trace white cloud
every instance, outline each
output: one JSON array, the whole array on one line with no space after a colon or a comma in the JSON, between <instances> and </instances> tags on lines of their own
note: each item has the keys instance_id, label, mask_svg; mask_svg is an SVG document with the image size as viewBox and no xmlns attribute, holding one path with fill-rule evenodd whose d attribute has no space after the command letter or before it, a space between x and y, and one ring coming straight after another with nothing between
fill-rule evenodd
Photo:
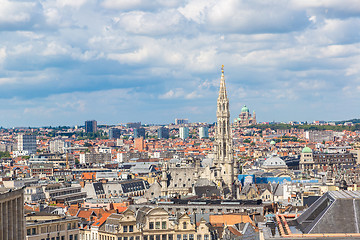
<instances>
[{"instance_id":1,"label":"white cloud","mask_svg":"<svg viewBox=\"0 0 360 240\"><path fill-rule=\"evenodd\" d=\"M7 48L3 47L1 48L0 49L0 64L2 64L5 60L7 55L6 50L6 49Z\"/></svg>"},{"instance_id":2,"label":"white cloud","mask_svg":"<svg viewBox=\"0 0 360 240\"><path fill-rule=\"evenodd\" d=\"M49 109L64 109L80 105L84 115L90 114L88 110L90 100L79 90L90 91L93 98L101 102L97 106L102 109L117 109L109 106L107 101L119 105L123 102L113 94L112 99L95 94L94 89L103 90L102 94L109 94L108 90L112 88L134 89L132 93L142 95L147 100L142 102L150 108L159 108L154 119L165 109L169 110L169 102L174 102L174 114L180 110L190 108L190 103L202 111L204 119L213 115L213 107L208 106L209 101L216 99L220 74L220 66L224 63L229 93L233 106L253 103L265 112L270 102L277 105L277 109L286 109L280 117L292 114L296 110L286 111L318 100L320 105L346 103L346 94L341 90L351 83L357 87L360 62L360 33L353 28L360 25L359 4L354 0L344 2L336 0L323 1L299 0L241 1L235 0L184 0L110 0L100 1L92 0L16 1L0 0L0 29L6 31L0 31L0 93L3 98L19 97L29 99L34 105L24 102L21 113L25 108L39 112ZM54 104L50 105L40 101L36 103L36 97ZM332 96L339 96L344 98L335 103ZM57 96L63 101L56 101L48 96ZM134 108L138 108L129 100L129 109ZM263 117L272 119L271 113ZM39 105L38 110L34 109L35 104ZM69 94L64 97L60 93ZM70 97L78 94L78 98Z\"/></svg>"},{"instance_id":3,"label":"white cloud","mask_svg":"<svg viewBox=\"0 0 360 240\"><path fill-rule=\"evenodd\" d=\"M35 3L27 2L16 2L5 0L0 0L0 23L15 22L22 22L29 21L31 17L31 12L35 6L36 5Z\"/></svg>"}]
</instances>

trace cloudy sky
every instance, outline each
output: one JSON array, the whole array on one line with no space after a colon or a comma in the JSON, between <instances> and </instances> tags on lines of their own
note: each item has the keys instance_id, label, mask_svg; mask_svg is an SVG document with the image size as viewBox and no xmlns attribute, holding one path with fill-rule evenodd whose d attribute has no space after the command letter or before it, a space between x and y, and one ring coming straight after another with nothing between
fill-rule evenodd
<instances>
[{"instance_id":1,"label":"cloudy sky","mask_svg":"<svg viewBox=\"0 0 360 240\"><path fill-rule=\"evenodd\" d=\"M232 118L237 117L243 104L256 111L258 121L325 120L341 120L359 117L360 93L360 6L358 0L183 0L28 0L18 1L0 0L0 126L9 127L20 126L81 125L86 120L95 119L101 124L115 124L136 121L147 123L171 123L176 118L188 118L192 122L214 122L216 118L216 102L220 76L220 67L224 64Z\"/></svg>"}]
</instances>

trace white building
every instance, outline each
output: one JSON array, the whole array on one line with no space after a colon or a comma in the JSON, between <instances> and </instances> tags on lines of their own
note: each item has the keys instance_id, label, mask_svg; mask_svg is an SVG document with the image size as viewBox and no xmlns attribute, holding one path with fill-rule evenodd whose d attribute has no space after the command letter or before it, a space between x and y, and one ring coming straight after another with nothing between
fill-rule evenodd
<instances>
[{"instance_id":1,"label":"white building","mask_svg":"<svg viewBox=\"0 0 360 240\"><path fill-rule=\"evenodd\" d=\"M199 137L200 139L207 138L209 137L208 128L209 127L200 127L199 130Z\"/></svg>"},{"instance_id":2,"label":"white building","mask_svg":"<svg viewBox=\"0 0 360 240\"><path fill-rule=\"evenodd\" d=\"M36 153L37 148L36 141L36 135L31 135L19 134L18 137L18 151L22 152L26 151L30 154Z\"/></svg>"},{"instance_id":3,"label":"white building","mask_svg":"<svg viewBox=\"0 0 360 240\"><path fill-rule=\"evenodd\" d=\"M187 127L180 127L179 130L179 134L181 139L187 139L189 136L189 128Z\"/></svg>"},{"instance_id":4,"label":"white building","mask_svg":"<svg viewBox=\"0 0 360 240\"><path fill-rule=\"evenodd\" d=\"M49 148L50 152L53 153L63 153L65 152L64 149L72 146L70 142L65 142L65 141L61 139L57 139L53 141L50 141Z\"/></svg>"}]
</instances>

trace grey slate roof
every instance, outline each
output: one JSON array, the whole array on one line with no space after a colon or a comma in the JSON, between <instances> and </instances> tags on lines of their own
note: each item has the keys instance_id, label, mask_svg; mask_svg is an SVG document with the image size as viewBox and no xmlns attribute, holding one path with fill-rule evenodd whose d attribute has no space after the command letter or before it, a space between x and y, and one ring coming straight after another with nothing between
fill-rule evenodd
<instances>
[{"instance_id":1,"label":"grey slate roof","mask_svg":"<svg viewBox=\"0 0 360 240\"><path fill-rule=\"evenodd\" d=\"M297 226L303 233L359 233L360 225L360 191L352 191L342 190L340 191L330 191L326 193L315 202L296 220Z\"/></svg>"}]
</instances>

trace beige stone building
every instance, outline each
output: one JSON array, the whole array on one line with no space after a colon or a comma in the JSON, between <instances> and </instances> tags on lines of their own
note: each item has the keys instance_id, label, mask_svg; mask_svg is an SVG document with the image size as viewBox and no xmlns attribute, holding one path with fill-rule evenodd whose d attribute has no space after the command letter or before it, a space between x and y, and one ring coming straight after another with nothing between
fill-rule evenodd
<instances>
[{"instance_id":1,"label":"beige stone building","mask_svg":"<svg viewBox=\"0 0 360 240\"><path fill-rule=\"evenodd\" d=\"M256 117L255 110L251 115L249 109L244 105L242 109L241 110L241 114L240 112L239 117L234 120L234 125L236 126L243 127L247 126L254 125L258 122L256 122Z\"/></svg>"},{"instance_id":2,"label":"beige stone building","mask_svg":"<svg viewBox=\"0 0 360 240\"><path fill-rule=\"evenodd\" d=\"M26 216L26 240L79 240L79 226L78 228L79 219L75 217L63 216L45 213L31 213Z\"/></svg>"},{"instance_id":3,"label":"beige stone building","mask_svg":"<svg viewBox=\"0 0 360 240\"><path fill-rule=\"evenodd\" d=\"M162 208L155 208L143 207L135 212L129 209L120 214L112 214L106 217L105 221L100 220L89 227L85 227L81 229L81 240L210 240L210 232L209 227L206 222L202 219L196 224L192 222L187 213L177 216L171 214Z\"/></svg>"},{"instance_id":4,"label":"beige stone building","mask_svg":"<svg viewBox=\"0 0 360 240\"><path fill-rule=\"evenodd\" d=\"M0 239L5 240L24 239L25 236L24 231L25 227L24 214L24 206L23 208L24 201L23 188L15 190L0 190Z\"/></svg>"}]
</instances>

